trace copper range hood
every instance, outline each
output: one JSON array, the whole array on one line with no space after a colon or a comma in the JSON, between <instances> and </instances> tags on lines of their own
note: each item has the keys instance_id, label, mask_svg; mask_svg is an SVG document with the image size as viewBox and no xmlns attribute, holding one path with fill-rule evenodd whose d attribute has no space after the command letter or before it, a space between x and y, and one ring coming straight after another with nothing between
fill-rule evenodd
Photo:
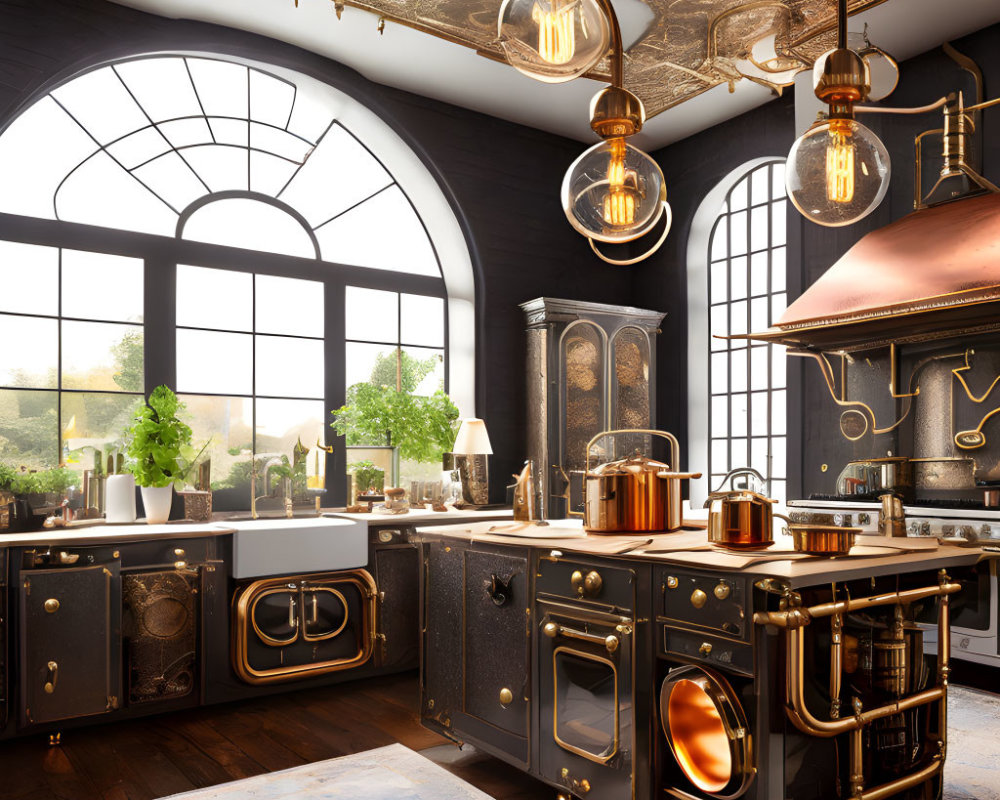
<instances>
[{"instance_id":1,"label":"copper range hood","mask_svg":"<svg viewBox=\"0 0 1000 800\"><path fill-rule=\"evenodd\" d=\"M798 350L846 351L1000 330L1000 194L989 193L919 210L863 237L788 307L776 325L766 331L749 334L750 339L786 344Z\"/></svg>"}]
</instances>

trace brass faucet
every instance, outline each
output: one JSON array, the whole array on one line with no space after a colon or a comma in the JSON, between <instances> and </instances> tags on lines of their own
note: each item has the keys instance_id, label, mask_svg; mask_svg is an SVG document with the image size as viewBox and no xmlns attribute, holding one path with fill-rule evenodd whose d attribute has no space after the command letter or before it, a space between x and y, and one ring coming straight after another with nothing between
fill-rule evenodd
<instances>
[{"instance_id":1,"label":"brass faucet","mask_svg":"<svg viewBox=\"0 0 1000 800\"><path fill-rule=\"evenodd\" d=\"M257 500L268 498L268 474L271 467L283 464L283 456L279 454L260 454L252 457L252 464L250 480L251 508L251 519L258 519L259 515L257 511ZM256 487L257 481L257 467L258 461L267 457L262 474L265 494L258 496ZM285 515L291 517L290 490L286 484L285 489Z\"/></svg>"}]
</instances>

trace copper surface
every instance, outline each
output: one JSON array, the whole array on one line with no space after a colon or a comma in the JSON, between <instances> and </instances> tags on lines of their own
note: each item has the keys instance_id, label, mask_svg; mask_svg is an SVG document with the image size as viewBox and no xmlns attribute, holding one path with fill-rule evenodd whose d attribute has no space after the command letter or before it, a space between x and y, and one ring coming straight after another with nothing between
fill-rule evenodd
<instances>
[{"instance_id":1,"label":"copper surface","mask_svg":"<svg viewBox=\"0 0 1000 800\"><path fill-rule=\"evenodd\" d=\"M916 211L862 238L785 311L776 325L784 332L815 325L831 325L934 310L1000 298L1000 195L988 194Z\"/></svg>"},{"instance_id":2,"label":"copper surface","mask_svg":"<svg viewBox=\"0 0 1000 800\"><path fill-rule=\"evenodd\" d=\"M752 77L753 81L779 90L790 83L789 68L800 62L805 69L819 56L835 46L836 7L827 0L645 0L654 16L640 37L624 52L624 86L641 99L650 118L721 83L732 85L743 78L740 66L746 67L753 44L775 35L776 63L759 65L764 75ZM344 0L343 5L361 9L388 20L466 46L493 60L505 60L497 36L498 1L490 0ZM851 15L881 4L885 0L854 0L848 4ZM611 65L607 58L587 75L600 80L610 80Z\"/></svg>"},{"instance_id":3,"label":"copper surface","mask_svg":"<svg viewBox=\"0 0 1000 800\"><path fill-rule=\"evenodd\" d=\"M793 538L794 547L797 552L830 557L847 555L854 543L856 534L861 532L861 528L853 528L807 523L796 523L788 525L788 532Z\"/></svg>"},{"instance_id":4,"label":"copper surface","mask_svg":"<svg viewBox=\"0 0 1000 800\"><path fill-rule=\"evenodd\" d=\"M773 544L773 500L751 491L736 491L725 493L713 494L709 499L708 541L714 545L735 550L763 548Z\"/></svg>"},{"instance_id":5,"label":"copper surface","mask_svg":"<svg viewBox=\"0 0 1000 800\"><path fill-rule=\"evenodd\" d=\"M728 737L719 711L714 702L702 686L691 680L680 680L671 689L667 709L667 722L674 754L684 774L701 790L710 793L721 792L731 780L733 766Z\"/></svg>"}]
</instances>

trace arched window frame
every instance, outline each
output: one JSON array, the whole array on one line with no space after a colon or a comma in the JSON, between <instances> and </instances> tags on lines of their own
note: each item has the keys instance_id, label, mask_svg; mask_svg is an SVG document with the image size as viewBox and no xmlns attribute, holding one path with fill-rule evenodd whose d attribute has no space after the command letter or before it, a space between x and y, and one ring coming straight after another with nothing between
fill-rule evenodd
<instances>
[{"instance_id":1,"label":"arched window frame","mask_svg":"<svg viewBox=\"0 0 1000 800\"><path fill-rule=\"evenodd\" d=\"M470 252L457 217L433 174L400 135L376 113L342 91L299 72L245 58L200 52L138 54L109 63L172 55L183 55L237 63L309 90L317 101L329 103L336 111L335 120L379 160L413 206L431 244L440 269L440 277L383 270L152 235L131 231L0 212L0 240L132 257L144 260L144 290L146 301L145 385L148 389L163 382L175 386L175 337L155 335L155 331L176 330L173 302L176 265L181 264L323 281L326 309L343 309L346 286L438 297L445 301L445 386L463 416L475 416L475 287ZM342 404L344 396L345 338L343 314L326 314L326 404L329 410ZM20 108L19 114L72 79L108 64L101 63L51 86ZM328 458L326 475L343 475L345 456L341 448ZM333 499L340 499L344 482L332 480ZM18 113L0 124L0 135L18 117ZM178 222L178 236L189 213L189 208Z\"/></svg>"},{"instance_id":2,"label":"arched window frame","mask_svg":"<svg viewBox=\"0 0 1000 800\"><path fill-rule=\"evenodd\" d=\"M772 301L773 294L787 295L788 281L783 269L784 284L778 292L771 291L772 252L778 248L787 248L786 214L787 202L783 193L783 157L760 157L744 163L727 174L702 200L693 218L687 250L688 372L688 429L690 461L704 466L704 477L691 483L691 504L699 508L709 492L715 489L729 468L751 465L767 477L773 477L772 494L786 500L789 461L788 382L782 347L768 344L768 379L765 387L754 390L754 394L766 392L768 405L766 433L755 438L767 438L767 463L752 463L752 458L727 465L727 470L712 461L712 405L724 395L751 394L749 352L746 391L733 392L727 379L726 392L716 392L712 386L712 355L748 345L747 341L736 341L714 351L712 344L713 319L710 286L713 257L712 248L717 226L728 219L731 194L747 179L747 208L766 205L768 210L768 246L762 252L767 252L768 273L767 292L754 292L750 285L749 268L752 246L746 247L748 319L750 297L767 298L767 321L762 327L771 325L784 306L776 307ZM754 204L750 197L749 181L754 172L763 169L769 174L767 203ZM776 390L785 393L785 415L775 420L770 406L771 396ZM785 458L774 461L771 440L780 438ZM773 366L780 359L781 387L771 380ZM772 221L780 224L781 235L780 244L774 244ZM747 409L747 434L735 438L747 438L749 452L753 433ZM733 301L727 284L724 302L730 307ZM733 438L727 422L727 439ZM730 258L727 239L725 258ZM731 332L746 332L744 326ZM773 190L780 185L780 193Z\"/></svg>"}]
</instances>

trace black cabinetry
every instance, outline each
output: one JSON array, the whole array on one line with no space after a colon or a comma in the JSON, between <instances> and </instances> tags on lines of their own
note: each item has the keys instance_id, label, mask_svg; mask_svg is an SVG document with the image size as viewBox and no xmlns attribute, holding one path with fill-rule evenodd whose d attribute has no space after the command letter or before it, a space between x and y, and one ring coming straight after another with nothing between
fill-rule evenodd
<instances>
[{"instance_id":1,"label":"black cabinetry","mask_svg":"<svg viewBox=\"0 0 1000 800\"><path fill-rule=\"evenodd\" d=\"M424 544L423 581L423 654L422 713L425 721L455 738L486 746L490 752L526 768L529 764L530 696L531 579L528 550L430 541Z\"/></svg>"}]
</instances>

